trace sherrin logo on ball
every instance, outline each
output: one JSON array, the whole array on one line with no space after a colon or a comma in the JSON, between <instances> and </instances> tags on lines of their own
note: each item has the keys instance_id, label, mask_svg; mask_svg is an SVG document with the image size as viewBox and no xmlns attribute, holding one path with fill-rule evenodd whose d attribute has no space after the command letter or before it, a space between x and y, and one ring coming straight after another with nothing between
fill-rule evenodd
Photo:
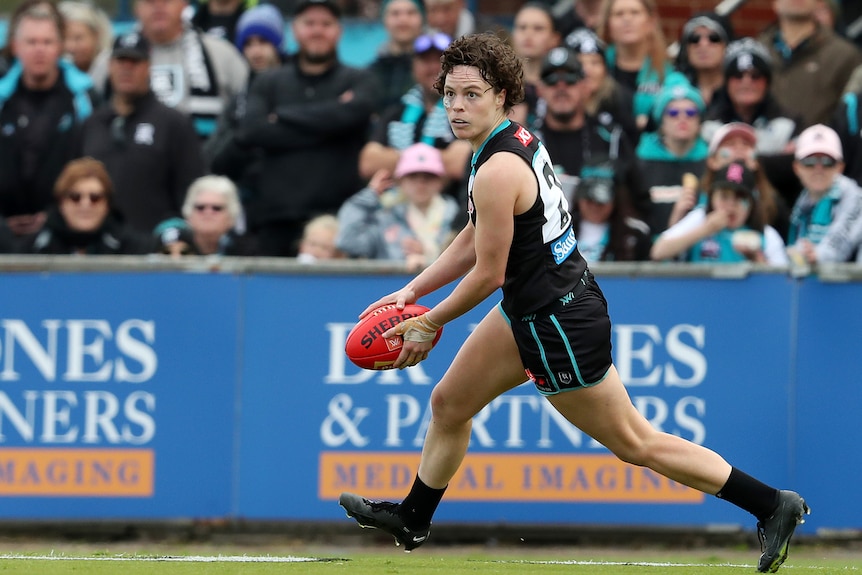
<instances>
[{"instance_id":1,"label":"sherrin logo on ball","mask_svg":"<svg viewBox=\"0 0 862 575\"><path fill-rule=\"evenodd\" d=\"M363 369L381 370L390 369L400 353L404 341L400 335L384 339L383 334L390 329L409 319L426 313L430 308L417 304L408 304L402 310L398 310L395 304L387 304L373 311L360 320L352 329L348 335L345 344L345 353L352 363ZM442 327L437 333L431 345L436 345L442 333Z\"/></svg>"}]
</instances>

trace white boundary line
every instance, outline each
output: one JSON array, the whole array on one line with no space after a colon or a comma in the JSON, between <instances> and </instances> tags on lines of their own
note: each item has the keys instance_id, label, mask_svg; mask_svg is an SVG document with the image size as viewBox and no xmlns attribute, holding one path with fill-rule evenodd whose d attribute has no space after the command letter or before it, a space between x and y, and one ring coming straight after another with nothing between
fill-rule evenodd
<instances>
[{"instance_id":1,"label":"white boundary line","mask_svg":"<svg viewBox=\"0 0 862 575\"><path fill-rule=\"evenodd\" d=\"M128 562L134 561L149 562L208 563L288 563L311 562L336 562L349 561L349 559L282 556L167 556L145 555L83 556L7 554L0 554L0 560L73 561L105 561ZM754 568L749 564L719 563L684 563L662 562L608 561L585 560L493 560L486 563L517 563L527 565L561 565L594 566L675 567L694 568ZM796 568L804 570L826 570L826 567L807 566ZM844 567L842 571L859 571L858 567ZM782 570L795 568L791 565L783 565Z\"/></svg>"},{"instance_id":2,"label":"white boundary line","mask_svg":"<svg viewBox=\"0 0 862 575\"><path fill-rule=\"evenodd\" d=\"M223 562L228 563L284 563L330 561L339 561L343 559L303 557L253 556L163 556L145 555L139 556L131 555L97 556L35 555L13 554L0 554L0 560L30 560L53 561L132 561L155 562L190 562L213 563Z\"/></svg>"}]
</instances>

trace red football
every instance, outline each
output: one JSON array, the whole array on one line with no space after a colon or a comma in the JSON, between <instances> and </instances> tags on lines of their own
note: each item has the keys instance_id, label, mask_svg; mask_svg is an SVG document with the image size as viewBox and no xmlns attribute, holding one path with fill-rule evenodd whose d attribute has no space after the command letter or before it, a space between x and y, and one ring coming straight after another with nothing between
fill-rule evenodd
<instances>
[{"instance_id":1,"label":"red football","mask_svg":"<svg viewBox=\"0 0 862 575\"><path fill-rule=\"evenodd\" d=\"M394 304L389 304L381 307L368 314L355 325L346 339L345 350L347 357L357 366L365 369L378 370L392 369L392 365L398 357L402 348L403 341L400 335L389 338L382 338L383 333L401 322L429 311L427 307L417 304L407 304L403 310L398 310ZM442 333L441 327L431 345L436 345Z\"/></svg>"}]
</instances>

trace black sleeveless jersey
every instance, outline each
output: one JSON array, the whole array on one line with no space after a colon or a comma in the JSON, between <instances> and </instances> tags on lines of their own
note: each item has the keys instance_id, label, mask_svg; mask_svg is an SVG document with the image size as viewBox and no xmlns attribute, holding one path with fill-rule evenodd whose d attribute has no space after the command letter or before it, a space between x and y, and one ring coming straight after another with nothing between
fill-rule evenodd
<instances>
[{"instance_id":1,"label":"black sleeveless jersey","mask_svg":"<svg viewBox=\"0 0 862 575\"><path fill-rule=\"evenodd\" d=\"M562 187L554 172L552 162L544 146L534 135L518 124L507 120L497 127L473 155L468 186L468 212L474 227L481 218L473 203L473 184L476 173L491 156L498 152L510 152L522 158L535 174L538 190L536 201L527 211L514 217L514 235L509 252L503 290L502 308L510 315L525 315L536 311L570 292L582 277L587 265L577 248L577 242Z\"/></svg>"}]
</instances>

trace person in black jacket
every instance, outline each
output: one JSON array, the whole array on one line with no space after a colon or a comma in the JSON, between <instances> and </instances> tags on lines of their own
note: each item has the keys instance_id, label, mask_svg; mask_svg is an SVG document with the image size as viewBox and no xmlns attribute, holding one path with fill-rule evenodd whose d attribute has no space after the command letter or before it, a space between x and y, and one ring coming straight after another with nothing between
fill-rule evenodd
<instances>
[{"instance_id":1,"label":"person in black jacket","mask_svg":"<svg viewBox=\"0 0 862 575\"><path fill-rule=\"evenodd\" d=\"M188 117L158 101L150 88L149 44L142 35L132 32L116 38L109 67L112 96L109 104L101 108L84 123L80 155L93 157L103 162L117 188L116 205L129 225L141 232L150 233L158 223L171 217L179 217L186 190L192 181L205 173L199 139Z\"/></svg>"},{"instance_id":2,"label":"person in black jacket","mask_svg":"<svg viewBox=\"0 0 862 575\"><path fill-rule=\"evenodd\" d=\"M71 63L61 59L63 47L63 20L55 5L49 2L29 0L13 19L10 40L15 59L10 69L0 80L0 213L16 236L23 236L38 230L44 222L47 207L51 204L53 184L65 164L75 157L82 122L91 114L96 101L91 79Z\"/></svg>"},{"instance_id":3,"label":"person in black jacket","mask_svg":"<svg viewBox=\"0 0 862 575\"><path fill-rule=\"evenodd\" d=\"M54 187L55 204L48 209L45 223L38 232L22 240L19 249L21 253L42 254L107 255L152 253L157 245L151 237L134 231L124 224L113 208L114 189L110 178L103 164L92 158L82 158L69 162L59 176Z\"/></svg>"},{"instance_id":4,"label":"person in black jacket","mask_svg":"<svg viewBox=\"0 0 862 575\"><path fill-rule=\"evenodd\" d=\"M258 237L262 255L295 257L305 221L321 213L335 213L346 198L362 187L358 172L359 153L366 140L371 116L377 101L378 85L371 74L344 65L337 60L336 46L341 34L340 9L333 0L305 0L297 6L292 24L299 51L292 62L257 76L249 91L247 113L240 122L236 136L238 145L261 148L264 153L254 202L248 205L249 227Z\"/></svg>"}]
</instances>

